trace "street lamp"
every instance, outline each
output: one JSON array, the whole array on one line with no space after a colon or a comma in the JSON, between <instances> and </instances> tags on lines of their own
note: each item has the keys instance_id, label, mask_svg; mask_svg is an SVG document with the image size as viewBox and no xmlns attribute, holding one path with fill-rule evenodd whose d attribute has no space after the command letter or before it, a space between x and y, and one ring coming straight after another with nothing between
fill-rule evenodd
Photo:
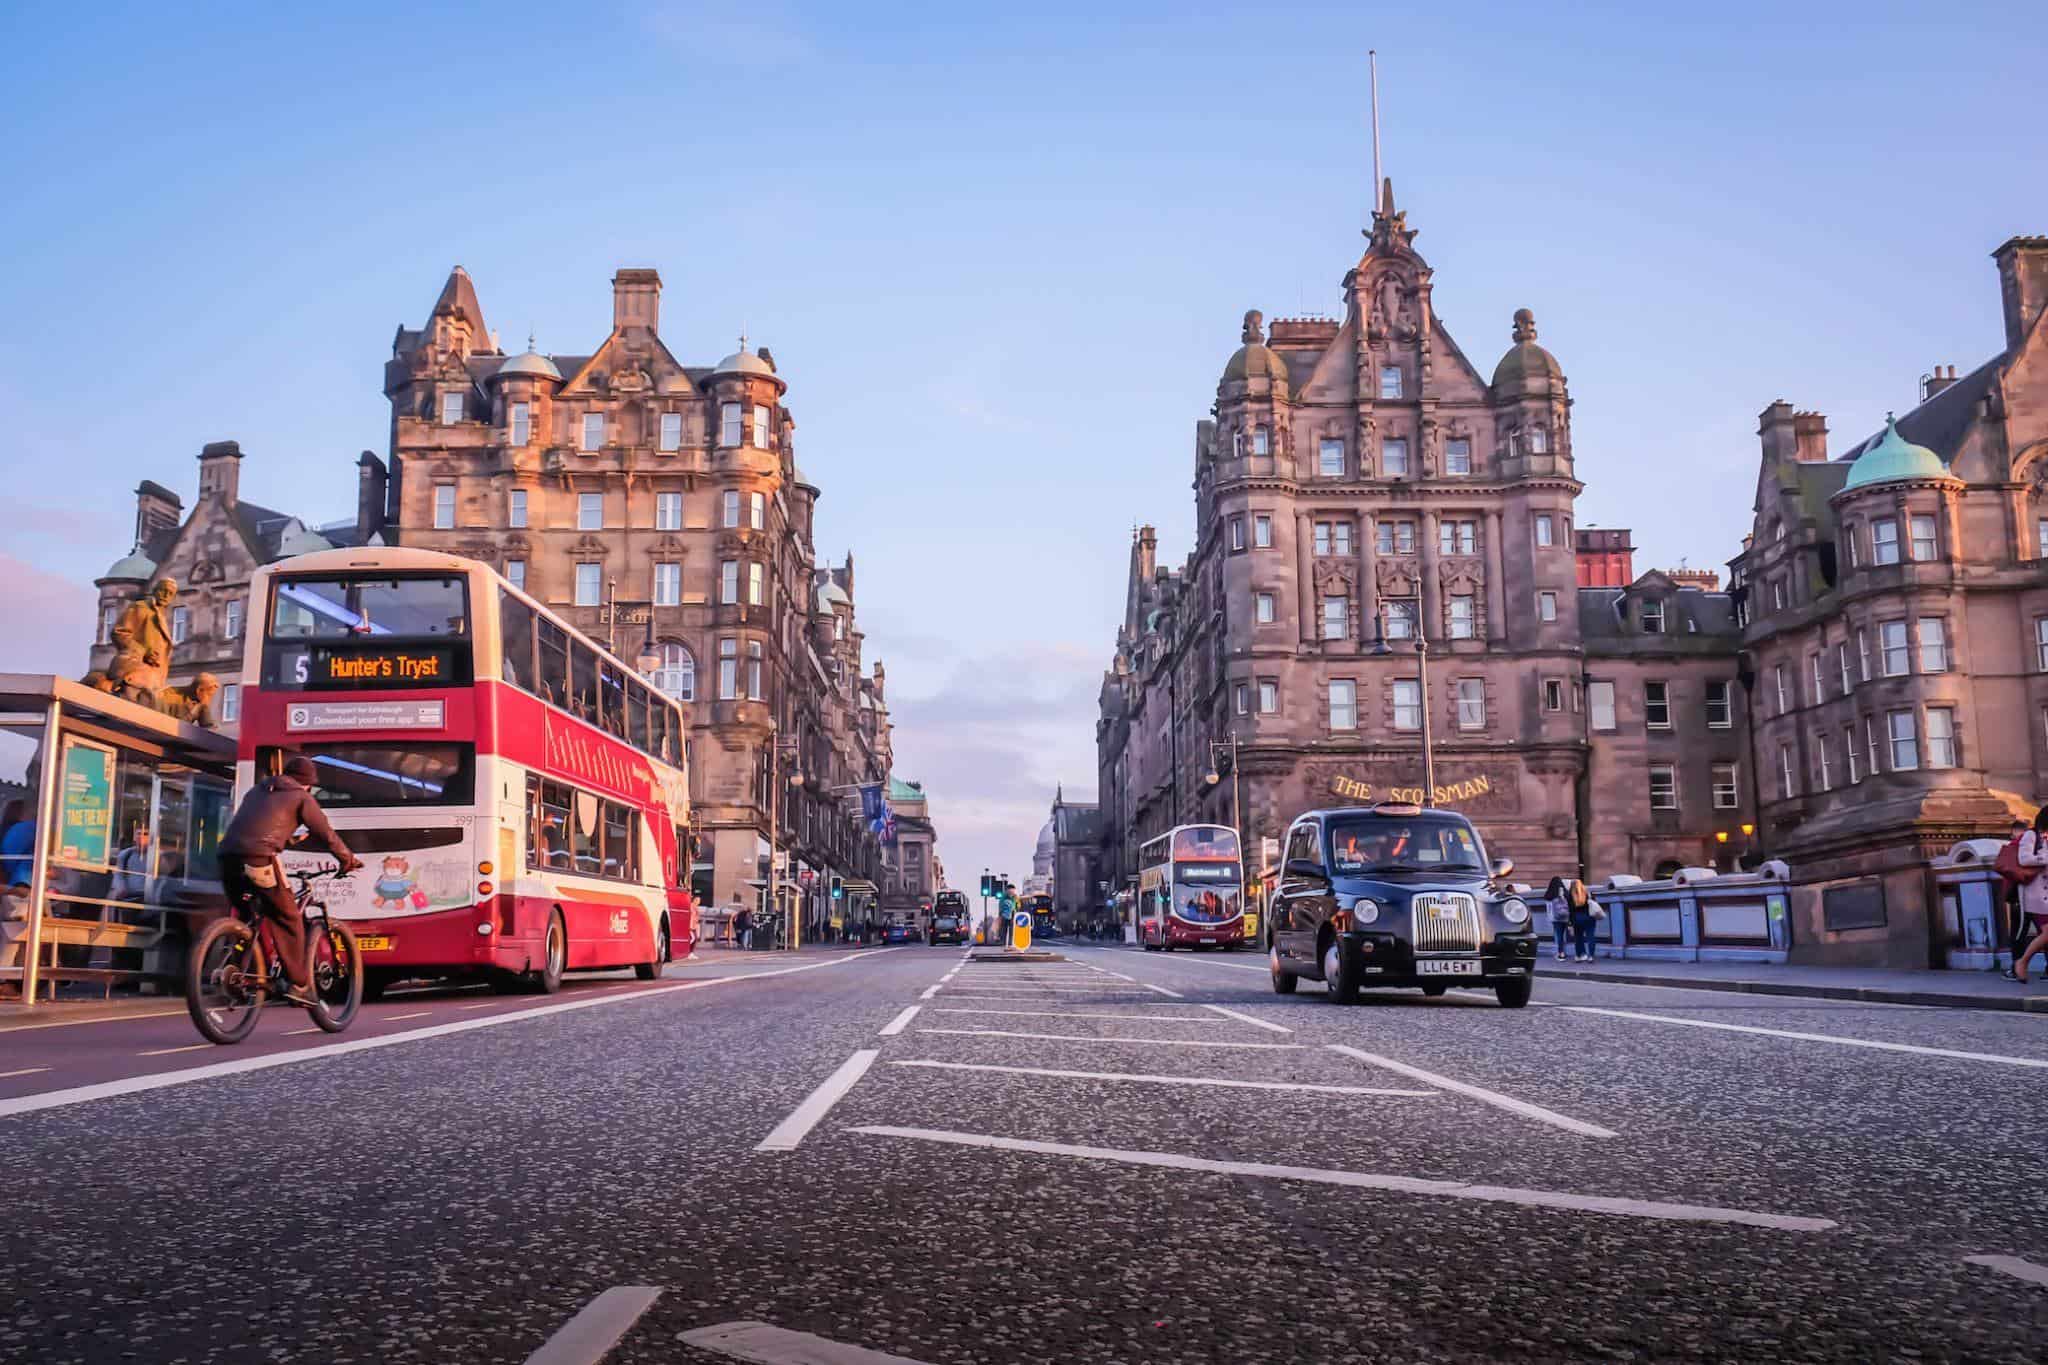
<instances>
[{"instance_id":1,"label":"street lamp","mask_svg":"<svg viewBox=\"0 0 2048 1365\"><path fill-rule=\"evenodd\" d=\"M796 741L781 739L771 730L770 746L769 819L770 866L768 872L769 905L788 928L786 939L791 951L800 947L800 926L793 910L786 910L781 900L778 870L780 855L780 823L781 759L785 753L795 756L798 749ZM796 786L802 782L801 772L792 765L788 778L789 785Z\"/></svg>"},{"instance_id":2,"label":"street lamp","mask_svg":"<svg viewBox=\"0 0 2048 1365\"><path fill-rule=\"evenodd\" d=\"M1428 674L1427 643L1422 624L1418 622L1411 637L1418 660L1423 774L1421 806L1430 807L1434 805L1434 771L1433 732ZM1370 652L1373 657L1388 657L1394 652L1387 639L1385 628L1385 608L1383 603L1374 615L1375 634Z\"/></svg>"},{"instance_id":3,"label":"street lamp","mask_svg":"<svg viewBox=\"0 0 2048 1365\"><path fill-rule=\"evenodd\" d=\"M1221 776L1216 766L1217 754L1227 749L1230 755L1232 792L1231 827L1239 846L1239 856L1242 861L1244 841L1241 819L1238 738L1233 730L1227 741L1208 741L1211 765L1204 778L1205 785L1214 786L1220 784Z\"/></svg>"}]
</instances>

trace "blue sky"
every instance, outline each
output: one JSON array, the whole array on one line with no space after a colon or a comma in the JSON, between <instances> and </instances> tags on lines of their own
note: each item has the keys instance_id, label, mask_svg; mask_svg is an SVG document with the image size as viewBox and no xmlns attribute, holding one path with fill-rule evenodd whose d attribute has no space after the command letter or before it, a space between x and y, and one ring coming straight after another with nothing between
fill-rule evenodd
<instances>
[{"instance_id":1,"label":"blue sky","mask_svg":"<svg viewBox=\"0 0 2048 1365\"><path fill-rule=\"evenodd\" d=\"M1244 311L1334 310L1370 196L1364 51L1380 50L1386 167L1436 274L1436 311L1483 372L1506 347L1512 310L1530 306L1571 381L1584 522L1634 527L1641 566L1723 565L1748 523L1758 410L1778 396L1827 413L1839 444L1912 404L1916 377L1938 363L1972 367L2001 344L1991 249L2015 232L2048 232L2048 153L2032 103L2048 47L2020 5L1719 5L1666 15L1640 5L1402 7L1047 4L996 14L982 7L760 3L405 6L12 7L0 23L0 122L10 129L9 208L0 221L0 453L15 499L0 557L12 668L82 667L92 578L127 547L135 481L152 476L191 497L202 442L240 439L247 497L321 521L349 512L356 452L387 448L380 370L396 325L420 325L450 265L465 264L508 347L534 328L544 349L586 351L605 335L615 266L661 269L664 337L687 362L714 361L742 330L773 349L790 386L801 462L822 487L820 554L854 550L870 656L888 662L903 774L930 786L945 860L963 884L986 863L1020 874L1056 783L1093 789L1092 703L1119 612L1131 524L1155 521L1172 562L1190 543L1192 423L1206 411Z\"/></svg>"}]
</instances>

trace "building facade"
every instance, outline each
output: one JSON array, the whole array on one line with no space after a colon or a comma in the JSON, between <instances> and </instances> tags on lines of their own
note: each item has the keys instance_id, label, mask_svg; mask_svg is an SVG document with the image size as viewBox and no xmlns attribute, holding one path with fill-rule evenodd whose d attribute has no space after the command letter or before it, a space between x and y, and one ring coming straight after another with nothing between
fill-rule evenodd
<instances>
[{"instance_id":1,"label":"building facade","mask_svg":"<svg viewBox=\"0 0 2048 1365\"><path fill-rule=\"evenodd\" d=\"M1928 865L1959 838L2003 833L2013 811L2030 815L2048 783L2048 238L2016 238L1997 250L2006 348L1960 379L1952 366L1923 378L1918 406L1882 431L1831 454L1825 419L1776 402L1763 412L1754 526L1722 592L1711 570L1635 571L1629 531L1572 526L1576 479L1565 378L1524 310L1516 314L1512 347L1483 382L1434 315L1414 235L1384 189L1365 255L1346 277L1342 319L1246 320L1243 345L1225 368L1212 417L1197 424L1195 547L1179 569L1160 565L1151 527L1133 534L1123 627L1101 692L1097 734L1106 880L1129 885L1141 840L1186 819L1239 822L1252 851L1305 808L1421 797L1420 728L1426 706L1436 735L1436 802L1466 810L1526 879L1565 873L1661 877L1684 868L1789 861L1794 959L1936 965L1965 945ZM1196 776L1228 763L1234 739L1242 810L1230 809L1232 784ZM1427 643L1427 691L1415 655Z\"/></svg>"},{"instance_id":2,"label":"building facade","mask_svg":"<svg viewBox=\"0 0 2048 1365\"><path fill-rule=\"evenodd\" d=\"M802 917L823 873L874 882L881 869L879 845L857 818L857 786L888 781L891 745L880 664L866 676L853 612L852 567L819 569L812 536L819 490L798 469L786 383L768 352L745 345L710 366L683 365L660 335L661 278L651 269L620 269L613 278L613 328L590 354L504 354L487 326L472 280L456 267L420 329L398 328L383 383L392 408L388 530L397 541L480 558L623 657L652 657L656 684L689 706L692 797L700 846L694 886L702 903L765 909L769 883L788 888L784 910ZM770 846L785 853L771 876Z\"/></svg>"}]
</instances>

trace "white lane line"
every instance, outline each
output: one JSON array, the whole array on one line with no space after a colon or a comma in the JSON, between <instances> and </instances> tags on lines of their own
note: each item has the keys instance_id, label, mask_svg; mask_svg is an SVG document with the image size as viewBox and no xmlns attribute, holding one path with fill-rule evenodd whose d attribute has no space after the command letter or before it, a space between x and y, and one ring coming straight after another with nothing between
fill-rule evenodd
<instances>
[{"instance_id":1,"label":"white lane line","mask_svg":"<svg viewBox=\"0 0 2048 1365\"><path fill-rule=\"evenodd\" d=\"M934 983L925 990L920 996L920 1000L927 1001L931 999L938 993L941 988L942 983Z\"/></svg>"},{"instance_id":2,"label":"white lane line","mask_svg":"<svg viewBox=\"0 0 2048 1365\"><path fill-rule=\"evenodd\" d=\"M419 1011L400 1015L384 1016L379 1022L389 1023L425 1017L429 1015L432 1011Z\"/></svg>"},{"instance_id":3,"label":"white lane line","mask_svg":"<svg viewBox=\"0 0 2048 1365\"><path fill-rule=\"evenodd\" d=\"M913 1359L760 1322L738 1321L683 1332L678 1340L697 1349L761 1365L924 1365Z\"/></svg>"},{"instance_id":4,"label":"white lane line","mask_svg":"<svg viewBox=\"0 0 2048 1365\"><path fill-rule=\"evenodd\" d=\"M757 1152L793 1151L836 1102L854 1086L879 1055L878 1049L863 1049L856 1052L822 1083L787 1117L753 1149Z\"/></svg>"},{"instance_id":5,"label":"white lane line","mask_svg":"<svg viewBox=\"0 0 2048 1365\"><path fill-rule=\"evenodd\" d=\"M880 1030L880 1036L897 1036L916 1016L922 1007L918 1005L911 1005L902 1010L894 1019Z\"/></svg>"},{"instance_id":6,"label":"white lane line","mask_svg":"<svg viewBox=\"0 0 2048 1365\"><path fill-rule=\"evenodd\" d=\"M42 1073L49 1071L50 1067L30 1067L0 1073L0 1079L4 1079Z\"/></svg>"},{"instance_id":7,"label":"white lane line","mask_svg":"<svg viewBox=\"0 0 2048 1365\"><path fill-rule=\"evenodd\" d=\"M300 1029L287 1031L284 1036L301 1036L324 1031L315 1026Z\"/></svg>"},{"instance_id":8,"label":"white lane line","mask_svg":"<svg viewBox=\"0 0 2048 1365\"><path fill-rule=\"evenodd\" d=\"M1095 1080L1140 1082L1184 1086L1320 1093L1326 1094L1433 1098L1440 1093L1432 1090L1415 1090L1151 1074L1121 1073L962 1063L931 1060L909 1060L891 1063L897 1066Z\"/></svg>"},{"instance_id":9,"label":"white lane line","mask_svg":"<svg viewBox=\"0 0 2048 1365\"><path fill-rule=\"evenodd\" d=\"M544 1345L527 1358L526 1365L598 1365L648 1309L662 1291L652 1286L621 1286L605 1290L560 1328Z\"/></svg>"},{"instance_id":10,"label":"white lane line","mask_svg":"<svg viewBox=\"0 0 2048 1365\"><path fill-rule=\"evenodd\" d=\"M1214 1004L1202 1005L1202 1007L1223 1016L1273 1032L1284 1034L1290 1034L1294 1031L1283 1026Z\"/></svg>"},{"instance_id":11,"label":"white lane line","mask_svg":"<svg viewBox=\"0 0 2048 1365\"><path fill-rule=\"evenodd\" d=\"M1837 1228L1835 1221L1711 1206L1588 1195L1361 1172L1206 1159L1163 1152L1104 1148L1007 1138L953 1131L862 1125L850 1130L865 1134L1139 1165L1309 1182L1377 1190L1674 1221L1738 1224L1784 1231L1819 1232Z\"/></svg>"},{"instance_id":12,"label":"white lane line","mask_svg":"<svg viewBox=\"0 0 2048 1365\"><path fill-rule=\"evenodd\" d=\"M1632 1011L1560 1004L1552 1007L1573 1012L1690 1027L1919 1055L1923 1055L2038 1069L2048 1069L2048 1059L2028 1058L1944 1048L1852 1038L1832 1035L1682 1018Z\"/></svg>"},{"instance_id":13,"label":"white lane line","mask_svg":"<svg viewBox=\"0 0 2048 1365\"><path fill-rule=\"evenodd\" d=\"M186 1015L189 1011L182 1009L128 1013L76 1019L63 1019L47 1022L12 1024L0 1028L0 1035L45 1029Z\"/></svg>"},{"instance_id":14,"label":"white lane line","mask_svg":"<svg viewBox=\"0 0 2048 1365\"><path fill-rule=\"evenodd\" d=\"M838 966L888 950L878 949L820 962L731 977L712 977L634 991L596 993L571 1001L423 1027L391 1034L359 1037L322 1046L232 1060L191 1068L0 1100L0 1118L265 1069L308 1062L587 1009L648 1000L680 992L751 979L803 973Z\"/></svg>"},{"instance_id":15,"label":"white lane line","mask_svg":"<svg viewBox=\"0 0 2048 1365\"><path fill-rule=\"evenodd\" d=\"M1146 989L1171 998L1186 998L1183 994L1164 987L1148 983L1142 983Z\"/></svg>"},{"instance_id":16,"label":"white lane line","mask_svg":"<svg viewBox=\"0 0 2048 1365\"><path fill-rule=\"evenodd\" d=\"M1105 1012L1073 1011L1049 1011L934 1007L933 1012L940 1013L994 1016L1074 1018L1170 1022L1213 1025L1223 1022L1216 1018L1179 1015L1141 1014L1120 1014Z\"/></svg>"},{"instance_id":17,"label":"white lane line","mask_svg":"<svg viewBox=\"0 0 2048 1365\"><path fill-rule=\"evenodd\" d=\"M1270 1050L1300 1050L1304 1045L1295 1044L1235 1042L1210 1040L1101 1037L1078 1035L1060 1035L987 1029L951 1029L926 1027L919 1029L920 1033L965 1036L1001 1037L1036 1040L1071 1041L1104 1044L1134 1044Z\"/></svg>"},{"instance_id":18,"label":"white lane line","mask_svg":"<svg viewBox=\"0 0 2048 1365\"><path fill-rule=\"evenodd\" d=\"M460 1006L458 1008L465 1011L489 1008L507 1003L502 1000L489 1000Z\"/></svg>"},{"instance_id":19,"label":"white lane line","mask_svg":"<svg viewBox=\"0 0 2048 1365\"><path fill-rule=\"evenodd\" d=\"M1963 1257L1964 1263L1986 1267L2036 1285L2048 1286L2048 1266L2043 1266L2015 1256L1986 1254Z\"/></svg>"},{"instance_id":20,"label":"white lane line","mask_svg":"<svg viewBox=\"0 0 2048 1365\"><path fill-rule=\"evenodd\" d=\"M1327 1044L1330 1049L1366 1062L1388 1069L1442 1089L1452 1091L1519 1115L1588 1137L1611 1138L1619 1135L1612 1130L1572 1118L1548 1109L1481 1087L1453 1080L1386 1057L1342 1044Z\"/></svg>"},{"instance_id":21,"label":"white lane line","mask_svg":"<svg viewBox=\"0 0 2048 1365\"><path fill-rule=\"evenodd\" d=\"M140 1052L136 1055L144 1057L154 1057L198 1050L212 1049L215 1045L209 1042L204 1042L197 1044L176 1046Z\"/></svg>"}]
</instances>

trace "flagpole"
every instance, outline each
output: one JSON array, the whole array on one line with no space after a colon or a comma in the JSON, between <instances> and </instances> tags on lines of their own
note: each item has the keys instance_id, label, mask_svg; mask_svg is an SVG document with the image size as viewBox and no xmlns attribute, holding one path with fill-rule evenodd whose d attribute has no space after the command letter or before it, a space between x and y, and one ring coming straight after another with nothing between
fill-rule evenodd
<instances>
[{"instance_id":1,"label":"flagpole","mask_svg":"<svg viewBox=\"0 0 2048 1365\"><path fill-rule=\"evenodd\" d=\"M1379 108L1376 59L1376 50L1368 50L1371 98L1371 125L1373 168L1373 213L1377 214L1380 210L1383 184L1381 154Z\"/></svg>"}]
</instances>

